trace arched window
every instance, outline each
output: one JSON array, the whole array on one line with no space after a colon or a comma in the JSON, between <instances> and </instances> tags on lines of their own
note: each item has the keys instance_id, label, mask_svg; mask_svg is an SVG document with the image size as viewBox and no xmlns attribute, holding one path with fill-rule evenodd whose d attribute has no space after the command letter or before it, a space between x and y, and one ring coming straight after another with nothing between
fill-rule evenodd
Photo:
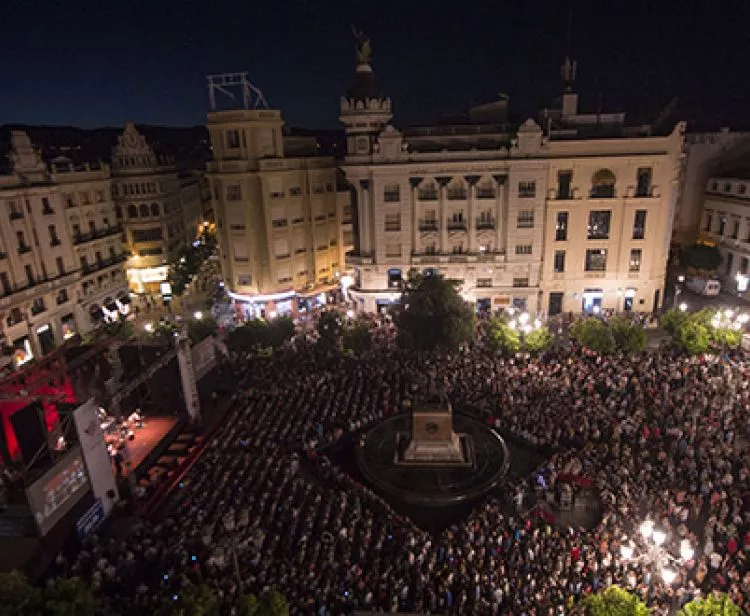
<instances>
[{"instance_id":1,"label":"arched window","mask_svg":"<svg viewBox=\"0 0 750 616\"><path fill-rule=\"evenodd\" d=\"M159 206L157 203L152 203L151 206L151 215L155 217L157 217L160 215L160 211Z\"/></svg>"},{"instance_id":2,"label":"arched window","mask_svg":"<svg viewBox=\"0 0 750 616\"><path fill-rule=\"evenodd\" d=\"M612 171L608 169L601 169L594 174L592 181L591 198L611 198L615 197L615 188L616 178Z\"/></svg>"},{"instance_id":3,"label":"arched window","mask_svg":"<svg viewBox=\"0 0 750 616\"><path fill-rule=\"evenodd\" d=\"M136 205L132 204L131 203L128 207L128 214L129 218L136 218L138 217L138 213Z\"/></svg>"},{"instance_id":4,"label":"arched window","mask_svg":"<svg viewBox=\"0 0 750 616\"><path fill-rule=\"evenodd\" d=\"M149 217L149 208L147 204L144 203L139 205L139 212L141 217Z\"/></svg>"},{"instance_id":5,"label":"arched window","mask_svg":"<svg viewBox=\"0 0 750 616\"><path fill-rule=\"evenodd\" d=\"M115 208L115 214L117 219L122 219L122 209L120 205L116 205Z\"/></svg>"}]
</instances>

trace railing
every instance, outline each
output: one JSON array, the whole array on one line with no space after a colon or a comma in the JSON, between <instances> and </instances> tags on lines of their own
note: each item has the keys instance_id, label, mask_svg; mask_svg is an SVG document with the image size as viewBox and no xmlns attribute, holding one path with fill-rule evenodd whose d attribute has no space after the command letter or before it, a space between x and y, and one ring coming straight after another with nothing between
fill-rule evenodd
<instances>
[{"instance_id":1,"label":"railing","mask_svg":"<svg viewBox=\"0 0 750 616\"><path fill-rule=\"evenodd\" d=\"M30 252L31 250L30 246L24 245L19 245L18 250L19 254L25 254Z\"/></svg>"},{"instance_id":2,"label":"railing","mask_svg":"<svg viewBox=\"0 0 750 616\"><path fill-rule=\"evenodd\" d=\"M23 218L23 213L18 211L14 211L10 213L9 217L11 221L18 220Z\"/></svg>"},{"instance_id":3,"label":"railing","mask_svg":"<svg viewBox=\"0 0 750 616\"><path fill-rule=\"evenodd\" d=\"M419 230L423 232L436 231L438 230L438 225L437 221L419 221Z\"/></svg>"},{"instance_id":4,"label":"railing","mask_svg":"<svg viewBox=\"0 0 750 616\"><path fill-rule=\"evenodd\" d=\"M467 198L467 190L449 190L447 193L447 198L450 200L461 200Z\"/></svg>"},{"instance_id":5,"label":"railing","mask_svg":"<svg viewBox=\"0 0 750 616\"><path fill-rule=\"evenodd\" d=\"M475 194L478 199L493 199L496 197L496 193L493 189L483 188L477 188Z\"/></svg>"},{"instance_id":6,"label":"railing","mask_svg":"<svg viewBox=\"0 0 750 616\"><path fill-rule=\"evenodd\" d=\"M476 224L476 229L479 230L494 230L495 228L495 222L493 221L477 221Z\"/></svg>"},{"instance_id":7,"label":"railing","mask_svg":"<svg viewBox=\"0 0 750 616\"><path fill-rule=\"evenodd\" d=\"M117 264L124 262L126 258L124 254L120 254L106 259L103 259L95 265L83 264L81 270L84 276L89 275Z\"/></svg>"},{"instance_id":8,"label":"railing","mask_svg":"<svg viewBox=\"0 0 750 616\"><path fill-rule=\"evenodd\" d=\"M467 227L467 223L464 221L447 221L447 229L455 231L466 231Z\"/></svg>"},{"instance_id":9,"label":"railing","mask_svg":"<svg viewBox=\"0 0 750 616\"><path fill-rule=\"evenodd\" d=\"M418 191L418 199L425 201L431 201L438 200L438 193L435 189L434 191Z\"/></svg>"},{"instance_id":10,"label":"railing","mask_svg":"<svg viewBox=\"0 0 750 616\"><path fill-rule=\"evenodd\" d=\"M81 233L74 235L73 241L74 245L78 245L90 241L122 233L122 225L116 225L116 226L112 226L105 229L91 231L85 234Z\"/></svg>"}]
</instances>

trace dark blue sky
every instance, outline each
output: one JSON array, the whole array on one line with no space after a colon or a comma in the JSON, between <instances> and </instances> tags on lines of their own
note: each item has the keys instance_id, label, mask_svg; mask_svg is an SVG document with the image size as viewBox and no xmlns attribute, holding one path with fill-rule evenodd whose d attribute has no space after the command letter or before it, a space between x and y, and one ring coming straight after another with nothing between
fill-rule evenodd
<instances>
[{"instance_id":1,"label":"dark blue sky","mask_svg":"<svg viewBox=\"0 0 750 616\"><path fill-rule=\"evenodd\" d=\"M353 43L349 25L353 22L370 35L374 52L373 63L380 83L393 100L396 124L430 122L440 112L457 111L506 91L511 97L511 110L519 114L532 112L559 93L559 67L564 53L568 3L563 0L401 1L277 0L205 1L77 0L62 2L24 0L4 3L0 15L0 123L71 124L86 127L122 124L129 119L139 123L184 125L204 123L207 106L205 74L247 70L272 106L282 108L288 124L317 127L337 127L338 99L353 74ZM697 118L714 125L746 123L750 118L750 83L747 64L750 51L750 3L739 0L694 1L658 0L569 0L573 7L572 51L579 64L578 86L585 108L595 111L600 93L605 111L623 109L638 117L652 116L676 94L687 119Z\"/></svg>"}]
</instances>

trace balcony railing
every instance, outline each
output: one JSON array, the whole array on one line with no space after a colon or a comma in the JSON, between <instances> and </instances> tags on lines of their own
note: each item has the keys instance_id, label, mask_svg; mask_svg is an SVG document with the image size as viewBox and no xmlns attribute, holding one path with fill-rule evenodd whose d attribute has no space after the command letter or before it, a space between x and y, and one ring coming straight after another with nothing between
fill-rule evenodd
<instances>
[{"instance_id":1,"label":"balcony railing","mask_svg":"<svg viewBox=\"0 0 750 616\"><path fill-rule=\"evenodd\" d=\"M126 258L125 254L121 254L98 261L96 264L86 264L82 265L81 270L84 275L88 275L107 268L113 265L124 262Z\"/></svg>"},{"instance_id":2,"label":"balcony railing","mask_svg":"<svg viewBox=\"0 0 750 616\"><path fill-rule=\"evenodd\" d=\"M454 221L452 220L447 222L447 229L453 231L466 231L467 227L467 223L464 221Z\"/></svg>"},{"instance_id":3,"label":"balcony railing","mask_svg":"<svg viewBox=\"0 0 750 616\"><path fill-rule=\"evenodd\" d=\"M116 226L111 226L104 229L97 229L84 234L80 233L74 235L73 242L75 246L86 242L95 240L122 233L122 225L114 225Z\"/></svg>"},{"instance_id":4,"label":"balcony railing","mask_svg":"<svg viewBox=\"0 0 750 616\"><path fill-rule=\"evenodd\" d=\"M22 212L18 211L11 211L9 217L11 221L16 220L18 220L23 218L23 216Z\"/></svg>"},{"instance_id":5,"label":"balcony railing","mask_svg":"<svg viewBox=\"0 0 750 616\"><path fill-rule=\"evenodd\" d=\"M433 201L438 200L438 190L431 190L429 191L418 191L418 199L425 201Z\"/></svg>"},{"instance_id":6,"label":"balcony railing","mask_svg":"<svg viewBox=\"0 0 750 616\"><path fill-rule=\"evenodd\" d=\"M18 249L19 254L25 254L30 252L31 250L30 246L26 245L20 245L19 244Z\"/></svg>"},{"instance_id":7,"label":"balcony railing","mask_svg":"<svg viewBox=\"0 0 750 616\"><path fill-rule=\"evenodd\" d=\"M48 208L44 208L42 211L43 215L54 215L55 212L53 208L49 207Z\"/></svg>"},{"instance_id":8,"label":"balcony railing","mask_svg":"<svg viewBox=\"0 0 750 616\"><path fill-rule=\"evenodd\" d=\"M495 222L486 220L478 220L476 223L476 230L495 230Z\"/></svg>"},{"instance_id":9,"label":"balcony railing","mask_svg":"<svg viewBox=\"0 0 750 616\"><path fill-rule=\"evenodd\" d=\"M54 238L50 241L50 245L53 247L55 247L61 245L61 240L58 238Z\"/></svg>"},{"instance_id":10,"label":"balcony railing","mask_svg":"<svg viewBox=\"0 0 750 616\"><path fill-rule=\"evenodd\" d=\"M490 188L477 188L475 194L477 198L482 199L494 199L496 196L496 191Z\"/></svg>"},{"instance_id":11,"label":"balcony railing","mask_svg":"<svg viewBox=\"0 0 750 616\"><path fill-rule=\"evenodd\" d=\"M47 309L45 305L43 304L36 303L31 306L31 313L35 316L43 312Z\"/></svg>"},{"instance_id":12,"label":"balcony railing","mask_svg":"<svg viewBox=\"0 0 750 616\"><path fill-rule=\"evenodd\" d=\"M423 232L438 231L438 225L437 221L431 220L425 220L419 222L419 230Z\"/></svg>"},{"instance_id":13,"label":"balcony railing","mask_svg":"<svg viewBox=\"0 0 750 616\"><path fill-rule=\"evenodd\" d=\"M450 200L461 200L467 198L467 191L464 189L460 189L456 190L447 190L447 198Z\"/></svg>"}]
</instances>

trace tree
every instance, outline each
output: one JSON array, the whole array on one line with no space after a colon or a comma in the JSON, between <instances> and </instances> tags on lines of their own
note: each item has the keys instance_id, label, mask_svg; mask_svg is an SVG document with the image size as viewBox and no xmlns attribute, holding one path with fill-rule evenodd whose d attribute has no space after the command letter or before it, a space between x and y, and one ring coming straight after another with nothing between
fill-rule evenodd
<instances>
[{"instance_id":1,"label":"tree","mask_svg":"<svg viewBox=\"0 0 750 616\"><path fill-rule=\"evenodd\" d=\"M634 323L622 317L616 316L610 320L609 326L611 330L615 346L619 350L625 353L632 354L639 353L645 348L647 341L647 335L644 328L639 324Z\"/></svg>"},{"instance_id":2,"label":"tree","mask_svg":"<svg viewBox=\"0 0 750 616\"><path fill-rule=\"evenodd\" d=\"M294 321L289 316L279 316L269 322L265 334L265 340L263 346L269 346L274 349L278 349L289 340L293 338L295 331Z\"/></svg>"},{"instance_id":3,"label":"tree","mask_svg":"<svg viewBox=\"0 0 750 616\"><path fill-rule=\"evenodd\" d=\"M344 349L351 351L355 356L360 356L369 351L372 346L372 335L370 326L364 322L358 322L344 328L343 333L343 343Z\"/></svg>"},{"instance_id":4,"label":"tree","mask_svg":"<svg viewBox=\"0 0 750 616\"><path fill-rule=\"evenodd\" d=\"M88 585L82 580L78 578L56 578L43 592L43 613L47 616L94 616L96 612L96 602Z\"/></svg>"},{"instance_id":5,"label":"tree","mask_svg":"<svg viewBox=\"0 0 750 616\"><path fill-rule=\"evenodd\" d=\"M176 616L219 616L220 612L220 603L217 597L210 587L204 584L190 586L181 593L176 608Z\"/></svg>"},{"instance_id":6,"label":"tree","mask_svg":"<svg viewBox=\"0 0 750 616\"><path fill-rule=\"evenodd\" d=\"M613 353L615 346L612 331L600 320L594 317L590 317L585 319L577 321L571 328L570 332L573 339L583 346L591 350L601 354Z\"/></svg>"},{"instance_id":7,"label":"tree","mask_svg":"<svg viewBox=\"0 0 750 616\"><path fill-rule=\"evenodd\" d=\"M318 321L317 329L319 336L317 343L321 349L327 352L337 348L341 337L343 326L343 320L340 314L334 310L330 310L322 313Z\"/></svg>"},{"instance_id":8,"label":"tree","mask_svg":"<svg viewBox=\"0 0 750 616\"><path fill-rule=\"evenodd\" d=\"M42 596L40 590L29 583L25 575L17 569L9 572L0 574L0 616L35 616L39 614L42 601Z\"/></svg>"},{"instance_id":9,"label":"tree","mask_svg":"<svg viewBox=\"0 0 750 616\"><path fill-rule=\"evenodd\" d=\"M515 328L511 328L504 318L500 316L496 316L491 319L487 333L487 340L489 348L493 351L510 355L516 354L521 349L521 341L519 332Z\"/></svg>"},{"instance_id":10,"label":"tree","mask_svg":"<svg viewBox=\"0 0 750 616\"><path fill-rule=\"evenodd\" d=\"M684 249L681 256L681 261L684 266L698 270L709 272L715 271L721 264L723 259L720 251L717 246L697 243Z\"/></svg>"},{"instance_id":11,"label":"tree","mask_svg":"<svg viewBox=\"0 0 750 616\"><path fill-rule=\"evenodd\" d=\"M473 337L475 316L472 307L459 296L457 289L457 281L448 280L438 274L424 275L411 271L404 285L400 303L395 313L395 321L398 327L398 342L402 347L420 351L440 350L445 351L453 351Z\"/></svg>"},{"instance_id":12,"label":"tree","mask_svg":"<svg viewBox=\"0 0 750 616\"><path fill-rule=\"evenodd\" d=\"M699 598L694 600L687 604L679 611L678 616L739 616L741 612L739 608L726 594L714 593L704 598Z\"/></svg>"},{"instance_id":13,"label":"tree","mask_svg":"<svg viewBox=\"0 0 750 616\"><path fill-rule=\"evenodd\" d=\"M189 320L187 323L187 332L192 344L196 344L215 334L218 328L216 320L212 317L204 317L201 319Z\"/></svg>"},{"instance_id":14,"label":"tree","mask_svg":"<svg viewBox=\"0 0 750 616\"><path fill-rule=\"evenodd\" d=\"M539 327L524 335L523 338L523 347L530 353L539 353L549 348L552 344L553 339L552 335L547 327Z\"/></svg>"},{"instance_id":15,"label":"tree","mask_svg":"<svg viewBox=\"0 0 750 616\"><path fill-rule=\"evenodd\" d=\"M688 313L680 310L670 309L663 314L660 319L660 325L666 332L673 336L675 335L681 324L685 322L689 317Z\"/></svg>"},{"instance_id":16,"label":"tree","mask_svg":"<svg viewBox=\"0 0 750 616\"><path fill-rule=\"evenodd\" d=\"M266 331L268 324L264 321L260 319L254 319L231 331L227 337L226 343L228 350L237 356L241 357L245 357L251 354L261 347L267 339L267 335Z\"/></svg>"},{"instance_id":17,"label":"tree","mask_svg":"<svg viewBox=\"0 0 750 616\"><path fill-rule=\"evenodd\" d=\"M707 352L710 344L710 337L708 328L701 323L693 319L689 319L680 324L676 332L674 337L676 344L689 354L693 355Z\"/></svg>"},{"instance_id":18,"label":"tree","mask_svg":"<svg viewBox=\"0 0 750 616\"><path fill-rule=\"evenodd\" d=\"M170 255L167 278L171 285L173 295L178 296L183 294L187 286L198 272L203 264L214 254L216 246L216 237L215 232L210 226L204 225L201 229L201 233L197 240L189 245L182 246Z\"/></svg>"},{"instance_id":19,"label":"tree","mask_svg":"<svg viewBox=\"0 0 750 616\"><path fill-rule=\"evenodd\" d=\"M582 601L583 613L587 616L647 616L651 612L642 601L635 595L617 586L611 586L602 592L590 595Z\"/></svg>"},{"instance_id":20,"label":"tree","mask_svg":"<svg viewBox=\"0 0 750 616\"><path fill-rule=\"evenodd\" d=\"M283 595L275 591L271 591L264 596L260 602L253 594L240 596L238 603L238 616L288 616L289 610L287 602Z\"/></svg>"}]
</instances>

